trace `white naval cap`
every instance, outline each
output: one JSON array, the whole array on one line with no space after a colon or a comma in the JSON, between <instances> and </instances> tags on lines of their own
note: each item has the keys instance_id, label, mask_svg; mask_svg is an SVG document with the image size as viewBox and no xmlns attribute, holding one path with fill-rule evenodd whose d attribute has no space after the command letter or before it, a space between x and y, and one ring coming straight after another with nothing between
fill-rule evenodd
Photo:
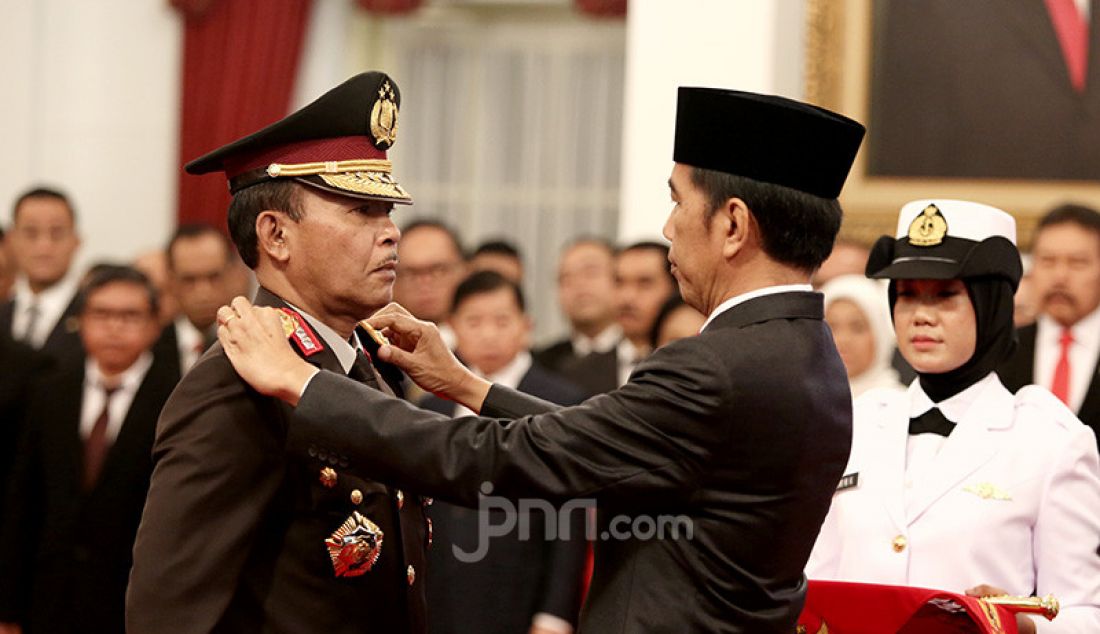
<instances>
[{"instance_id":1,"label":"white naval cap","mask_svg":"<svg viewBox=\"0 0 1100 634\"><path fill-rule=\"evenodd\" d=\"M1013 217L1001 209L980 203L962 200L944 199L924 199L906 203L900 211L895 237L899 239L911 237L914 230L931 229L931 223L916 220L928 218L928 212L937 213L945 220L946 236L966 239L978 242L993 236L1001 236L1016 244L1016 224Z\"/></svg>"},{"instance_id":2,"label":"white naval cap","mask_svg":"<svg viewBox=\"0 0 1100 634\"><path fill-rule=\"evenodd\" d=\"M1016 247L1016 225L1013 217L1001 209L975 202L947 199L924 199L906 203L900 211L895 237L883 236L876 242L869 258L866 271L868 277L896 279L948 279L987 276L1000 276L1008 279L1015 288L1022 274L1019 252Z\"/></svg>"}]
</instances>

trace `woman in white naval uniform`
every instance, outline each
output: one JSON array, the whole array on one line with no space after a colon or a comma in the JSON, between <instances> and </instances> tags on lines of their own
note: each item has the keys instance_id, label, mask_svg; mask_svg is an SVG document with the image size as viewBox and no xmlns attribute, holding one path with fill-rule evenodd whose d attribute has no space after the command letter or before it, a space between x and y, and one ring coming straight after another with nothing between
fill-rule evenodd
<instances>
[{"instance_id":1,"label":"woman in white naval uniform","mask_svg":"<svg viewBox=\"0 0 1100 634\"><path fill-rule=\"evenodd\" d=\"M1094 435L1061 402L1043 388L1029 385L1014 395L1003 387L992 368L1013 350L1013 292L1022 274L1013 218L999 209L963 201L925 200L903 206L895 239L884 235L874 247L866 269L870 277L890 279L889 296L899 349L919 375L908 389L872 389L854 402L854 448L807 567L808 578L926 587L973 594L1056 595L1063 610L1052 623L1020 616L1020 632L1100 634L1100 469Z\"/></svg>"}]
</instances>

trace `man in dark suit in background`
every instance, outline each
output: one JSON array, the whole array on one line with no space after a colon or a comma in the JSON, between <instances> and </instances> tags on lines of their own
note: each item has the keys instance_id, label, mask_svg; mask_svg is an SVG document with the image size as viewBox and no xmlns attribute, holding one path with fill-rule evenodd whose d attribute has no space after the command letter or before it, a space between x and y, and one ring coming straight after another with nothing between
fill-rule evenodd
<instances>
[{"instance_id":1,"label":"man in dark suit in background","mask_svg":"<svg viewBox=\"0 0 1100 634\"><path fill-rule=\"evenodd\" d=\"M672 243L670 258L684 300L709 316L700 334L662 347L640 364L625 387L566 409L488 382L462 367L443 345L436 329L393 306L367 320L390 331L394 344L380 348L381 357L398 362L425 390L445 395L482 415L451 419L372 392L343 377L304 365L279 337L278 317L239 298L219 311L219 337L236 367L257 389L296 405L287 446L298 453L311 444L348 455L350 469L459 503L477 506L481 484L492 483L494 495L515 499L538 497L556 502L575 497L594 497L612 517L595 550L595 572L581 620L582 632L741 632L787 634L793 630L807 590L803 570L848 457L851 437L851 402L844 369L823 319L823 298L810 290L809 277L829 253L843 214L837 199L865 130L858 123L824 110L778 97L703 88L680 88L671 187L674 206L663 232Z\"/></svg>"},{"instance_id":2,"label":"man in dark suit in background","mask_svg":"<svg viewBox=\"0 0 1100 634\"><path fill-rule=\"evenodd\" d=\"M11 339L7 332L0 331L0 414L0 509L2 509L4 492L6 491L8 474L15 457L25 411L32 389L38 379L47 372L50 365L48 358L26 345ZM4 515L0 511L0 519Z\"/></svg>"},{"instance_id":3,"label":"man in dark suit in background","mask_svg":"<svg viewBox=\"0 0 1100 634\"><path fill-rule=\"evenodd\" d=\"M873 131L868 142L867 171L874 176L1061 179L1100 180L1100 68L1100 0L1032 0L1008 2L961 2L957 0L876 0L873 23L876 31L870 119Z\"/></svg>"},{"instance_id":4,"label":"man in dark suit in background","mask_svg":"<svg viewBox=\"0 0 1100 634\"><path fill-rule=\"evenodd\" d=\"M614 293L618 322L622 328L623 338L617 347L617 385L624 384L639 362L648 356L652 350L650 335L660 310L672 295L677 293L677 283L669 268L669 249L667 245L652 241L643 241L626 246L617 252L615 260L615 289Z\"/></svg>"},{"instance_id":5,"label":"man in dark suit in background","mask_svg":"<svg viewBox=\"0 0 1100 634\"><path fill-rule=\"evenodd\" d=\"M351 474L343 454L315 448L297 457L285 454L285 434L293 412L279 401L256 394L237 376L220 347L215 344L188 373L165 406L153 450L154 469L147 502L134 549L134 564L127 596L128 634L251 632L425 634L424 573L428 535L421 497ZM302 358L390 395L401 380L400 372L370 361L378 345L356 324L391 299L399 232L390 217L395 203L412 203L395 179L385 150L395 141L400 96L395 82L382 72L358 74L286 118L187 164L191 174L225 171L234 195L228 218L231 235L244 262L254 269L261 286L256 302L283 310L282 338L292 337Z\"/></svg>"},{"instance_id":6,"label":"man in dark suit in background","mask_svg":"<svg viewBox=\"0 0 1100 634\"><path fill-rule=\"evenodd\" d=\"M570 534L557 539L546 531L546 518L542 512L525 513L522 521L529 522L530 534L519 540L514 532L489 540L478 533L483 526L503 522L499 509L469 509L438 501L427 511L434 527L434 544L429 557L428 595L430 631L434 634L528 634L570 634L576 626L587 546L585 535L585 508L575 509L569 519ZM494 382L560 405L572 405L581 401L580 389L534 363L528 349L531 326L520 287L495 271L480 271L465 279L456 289L449 320L456 336L456 352L472 370ZM451 417L472 414L461 405L430 395L421 406ZM557 515L549 518L557 530Z\"/></svg>"},{"instance_id":7,"label":"man in dark suit in background","mask_svg":"<svg viewBox=\"0 0 1100 634\"><path fill-rule=\"evenodd\" d=\"M1100 211L1080 205L1067 204L1055 208L1040 220L1033 241L1031 278L1040 313L1036 323L1017 329L1019 344L1014 354L997 371L1006 387L1012 391L1032 383L1047 387L1096 432L1100 434L1100 313Z\"/></svg>"},{"instance_id":8,"label":"man in dark suit in background","mask_svg":"<svg viewBox=\"0 0 1100 634\"><path fill-rule=\"evenodd\" d=\"M217 308L233 297L230 277L237 262L237 256L231 244L224 234L209 225L189 224L179 227L170 239L166 248L168 279L167 288L180 306L180 313L172 323L166 326L155 348L155 352L170 359L179 369L181 376L186 373L213 342L216 328L215 321Z\"/></svg>"},{"instance_id":9,"label":"man in dark suit in background","mask_svg":"<svg viewBox=\"0 0 1100 634\"><path fill-rule=\"evenodd\" d=\"M558 300L562 311L570 322L571 332L569 336L535 353L535 361L579 384L590 395L611 391L619 386L618 373L618 348L622 338L622 330L616 320L615 295L615 249L609 242L596 238L581 238L570 244L562 251L558 269Z\"/></svg>"},{"instance_id":10,"label":"man in dark suit in background","mask_svg":"<svg viewBox=\"0 0 1100 634\"><path fill-rule=\"evenodd\" d=\"M143 275L130 267L108 266L92 275L78 298L80 335L87 353L86 363L60 368L57 374L43 380L29 401L23 434L0 522L0 631L11 632L18 622L29 632L67 634L86 632L122 634L125 590L131 562L131 549L143 507L152 466L150 456L156 420L175 383L177 372L169 365L155 361L150 349L159 332L156 291Z\"/></svg>"},{"instance_id":11,"label":"man in dark suit in background","mask_svg":"<svg viewBox=\"0 0 1100 634\"><path fill-rule=\"evenodd\" d=\"M76 230L75 210L65 194L55 189L40 187L25 192L16 201L13 210L11 230L6 238L17 269L14 297L0 308L0 328L16 339L58 361L73 362L81 359L80 340L75 328L74 307L79 277L72 268L72 262L80 243Z\"/></svg>"}]
</instances>

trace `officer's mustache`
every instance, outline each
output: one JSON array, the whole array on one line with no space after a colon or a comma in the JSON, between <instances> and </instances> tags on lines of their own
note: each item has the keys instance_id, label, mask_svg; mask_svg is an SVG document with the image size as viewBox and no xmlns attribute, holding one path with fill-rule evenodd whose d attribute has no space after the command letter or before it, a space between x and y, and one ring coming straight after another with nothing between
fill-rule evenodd
<instances>
[{"instance_id":1,"label":"officer's mustache","mask_svg":"<svg viewBox=\"0 0 1100 634\"><path fill-rule=\"evenodd\" d=\"M398 263L399 259L397 253L393 252L377 265L376 269L385 268L383 267L391 266L396 267Z\"/></svg>"},{"instance_id":2,"label":"officer's mustache","mask_svg":"<svg viewBox=\"0 0 1100 634\"><path fill-rule=\"evenodd\" d=\"M1059 289L1054 289L1044 294L1042 300L1044 304L1049 303L1054 300L1060 300L1068 303L1072 305L1076 305L1076 298L1064 291Z\"/></svg>"}]
</instances>

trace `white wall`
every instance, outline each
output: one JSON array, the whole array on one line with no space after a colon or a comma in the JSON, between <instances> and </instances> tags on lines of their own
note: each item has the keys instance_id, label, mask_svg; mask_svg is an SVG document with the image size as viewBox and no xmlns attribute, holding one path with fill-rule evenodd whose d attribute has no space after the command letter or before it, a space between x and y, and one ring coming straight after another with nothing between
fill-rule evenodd
<instances>
[{"instance_id":1,"label":"white wall","mask_svg":"<svg viewBox=\"0 0 1100 634\"><path fill-rule=\"evenodd\" d=\"M23 190L36 183L54 184L69 192L77 208L79 228L84 240L80 264L102 259L126 260L138 251L163 244L174 225L176 196L181 20L165 1L141 0L0 0L0 59L5 59L0 87L0 139L4 139L0 160L0 225L10 225L12 201Z\"/></svg>"},{"instance_id":2,"label":"white wall","mask_svg":"<svg viewBox=\"0 0 1100 634\"><path fill-rule=\"evenodd\" d=\"M627 20L627 59L619 237L625 242L659 236L670 206L667 182L671 170L677 86L712 86L800 97L803 41L803 0L652 0L631 2Z\"/></svg>"}]
</instances>

